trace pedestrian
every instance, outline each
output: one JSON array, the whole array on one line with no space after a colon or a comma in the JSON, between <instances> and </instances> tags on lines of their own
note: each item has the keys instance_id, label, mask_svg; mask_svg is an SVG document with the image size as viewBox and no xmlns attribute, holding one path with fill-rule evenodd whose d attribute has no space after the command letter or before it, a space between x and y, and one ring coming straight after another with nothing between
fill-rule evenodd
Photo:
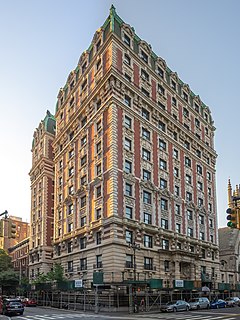
<instances>
[{"instance_id":1,"label":"pedestrian","mask_svg":"<svg viewBox=\"0 0 240 320\"><path fill-rule=\"evenodd\" d=\"M142 313L144 310L145 303L144 298L142 298L140 304Z\"/></svg>"}]
</instances>

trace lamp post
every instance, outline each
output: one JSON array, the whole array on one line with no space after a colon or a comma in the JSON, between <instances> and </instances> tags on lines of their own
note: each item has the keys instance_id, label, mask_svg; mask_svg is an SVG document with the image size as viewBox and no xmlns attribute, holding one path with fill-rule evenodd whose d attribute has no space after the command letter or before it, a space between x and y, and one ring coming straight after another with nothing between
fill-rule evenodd
<instances>
[{"instance_id":1,"label":"lamp post","mask_svg":"<svg viewBox=\"0 0 240 320\"><path fill-rule=\"evenodd\" d=\"M140 250L140 244L137 244L134 239L134 241L130 243L129 244L129 248L132 248L133 250L133 273L134 279L133 277L134 281L133 285L134 291L134 310L132 311L136 312L138 311L137 309L136 292L136 250ZM132 306L132 302L131 300L131 304Z\"/></svg>"}]
</instances>

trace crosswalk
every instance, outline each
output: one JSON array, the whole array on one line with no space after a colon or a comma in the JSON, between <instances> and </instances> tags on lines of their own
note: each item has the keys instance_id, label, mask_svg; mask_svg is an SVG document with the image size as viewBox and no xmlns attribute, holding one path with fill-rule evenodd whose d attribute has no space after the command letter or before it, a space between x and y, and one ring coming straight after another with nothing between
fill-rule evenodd
<instances>
[{"instance_id":1,"label":"crosswalk","mask_svg":"<svg viewBox=\"0 0 240 320\"><path fill-rule=\"evenodd\" d=\"M14 317L14 320L49 320L68 319L88 319L86 318L92 319L96 319L96 318L100 319L101 317L101 315L94 314L76 313L65 313L61 314L44 314L26 315L18 316Z\"/></svg>"},{"instance_id":2,"label":"crosswalk","mask_svg":"<svg viewBox=\"0 0 240 320\"><path fill-rule=\"evenodd\" d=\"M152 314L147 317L146 318L146 314L144 315L138 315L138 319L145 320L155 319L168 320L216 320L236 320L238 317L238 315L230 314L225 313L220 315L220 314L194 314L191 312L187 313L181 314L172 313L166 314L160 313L156 314Z\"/></svg>"}]
</instances>

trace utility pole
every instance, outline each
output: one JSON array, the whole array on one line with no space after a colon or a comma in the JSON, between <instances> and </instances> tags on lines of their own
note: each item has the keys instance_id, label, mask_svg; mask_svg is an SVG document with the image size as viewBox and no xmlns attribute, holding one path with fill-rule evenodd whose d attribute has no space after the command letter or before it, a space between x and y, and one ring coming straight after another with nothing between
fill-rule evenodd
<instances>
[{"instance_id":1,"label":"utility pole","mask_svg":"<svg viewBox=\"0 0 240 320\"><path fill-rule=\"evenodd\" d=\"M132 248L133 250L133 278L134 282L132 287L130 287L132 291L133 290L134 290L134 298L133 296L134 307L133 311L134 313L138 312L137 304L136 287L136 266L136 250L140 250L140 244L137 244L134 239L134 241L130 243L129 244L129 248ZM132 299L130 299L130 314L132 311ZM130 297L131 295L132 297L132 292L131 293Z\"/></svg>"}]
</instances>

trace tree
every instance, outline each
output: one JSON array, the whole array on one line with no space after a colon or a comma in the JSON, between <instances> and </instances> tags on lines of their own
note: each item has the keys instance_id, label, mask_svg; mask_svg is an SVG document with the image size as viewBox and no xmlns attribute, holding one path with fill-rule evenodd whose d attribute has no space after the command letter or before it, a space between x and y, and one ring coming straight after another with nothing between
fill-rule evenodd
<instances>
[{"instance_id":1,"label":"tree","mask_svg":"<svg viewBox=\"0 0 240 320\"><path fill-rule=\"evenodd\" d=\"M12 293L12 290L15 290L17 286L19 283L19 277L17 273L16 273L11 269L9 270L8 270L0 272L0 285L2 290L2 294L3 292L8 293Z\"/></svg>"},{"instance_id":2,"label":"tree","mask_svg":"<svg viewBox=\"0 0 240 320\"><path fill-rule=\"evenodd\" d=\"M5 250L1 249L0 250L0 270L1 270L0 274L2 271L6 271L10 269L13 269L13 266L11 261L11 257L7 254Z\"/></svg>"},{"instance_id":3,"label":"tree","mask_svg":"<svg viewBox=\"0 0 240 320\"><path fill-rule=\"evenodd\" d=\"M61 264L57 263L56 262L53 266L53 270L47 273L47 275L50 281L54 281L61 282L66 280L64 276L64 270Z\"/></svg>"}]
</instances>

